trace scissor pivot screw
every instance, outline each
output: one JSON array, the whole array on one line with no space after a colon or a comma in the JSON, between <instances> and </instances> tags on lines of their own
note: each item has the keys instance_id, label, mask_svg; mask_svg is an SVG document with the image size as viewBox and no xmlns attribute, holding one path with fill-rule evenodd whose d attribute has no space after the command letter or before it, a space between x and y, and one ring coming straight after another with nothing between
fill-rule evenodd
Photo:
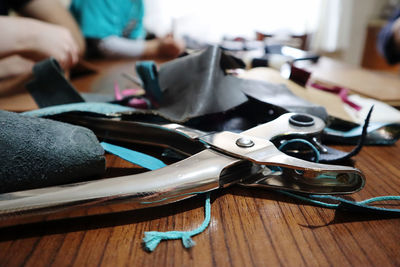
<instances>
[{"instance_id":1,"label":"scissor pivot screw","mask_svg":"<svg viewBox=\"0 0 400 267\"><path fill-rule=\"evenodd\" d=\"M247 148L245 147L250 147L254 146L254 142L250 139L242 137L236 140L236 144L237 146Z\"/></svg>"}]
</instances>

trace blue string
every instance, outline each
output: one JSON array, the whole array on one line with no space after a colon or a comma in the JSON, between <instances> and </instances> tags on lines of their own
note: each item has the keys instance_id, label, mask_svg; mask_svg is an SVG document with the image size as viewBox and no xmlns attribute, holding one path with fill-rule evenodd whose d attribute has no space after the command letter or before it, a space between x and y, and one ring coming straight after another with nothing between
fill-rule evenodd
<instances>
[{"instance_id":1,"label":"blue string","mask_svg":"<svg viewBox=\"0 0 400 267\"><path fill-rule=\"evenodd\" d=\"M210 222L211 218L211 214L210 193L206 193L205 210L205 218L202 224L196 229L189 231L170 231L166 232L150 231L145 233L143 240L146 250L150 251L154 251L154 250L162 240L182 239L183 246L186 248L194 247L195 243L191 238L193 236L199 234L205 230L208 226ZM107 143L101 141L101 144L106 151L120 157L125 160L148 169L153 170L166 166L163 162L158 159L142 153Z\"/></svg>"},{"instance_id":2,"label":"blue string","mask_svg":"<svg viewBox=\"0 0 400 267\"><path fill-rule=\"evenodd\" d=\"M384 201L400 201L400 196L383 196L375 197L368 199L360 201L351 201L343 198L337 197L330 195L300 195L293 193L281 190L276 190L279 192L292 197L326 208L336 209L340 208L341 205L346 204L359 208L364 211L373 210L384 212L396 213L400 213L400 209L383 208L374 206L367 205L368 203L372 203ZM329 203L313 199L313 198L333 200L339 203Z\"/></svg>"},{"instance_id":3,"label":"blue string","mask_svg":"<svg viewBox=\"0 0 400 267\"><path fill-rule=\"evenodd\" d=\"M160 160L151 156L132 150L115 145L104 142L99 143L101 144L105 151L115 155L136 165L152 170L158 169L166 166L166 164Z\"/></svg>"},{"instance_id":4,"label":"blue string","mask_svg":"<svg viewBox=\"0 0 400 267\"><path fill-rule=\"evenodd\" d=\"M367 204L371 203L391 200L400 201L400 196L383 196L375 197L361 201L351 201L343 198L337 197L330 195L301 195L286 191L280 190L276 190L279 192L294 198L314 204L322 207L334 209L342 208L345 204L347 208L352 207L356 207L364 211L372 211L370 210L385 212L394 213L400 213L400 209L396 209L384 208L367 205ZM293 139L285 142L280 145L279 150L283 150L287 144L298 142L303 143L307 145L312 148L316 156L316 162L318 162L320 157L320 153L316 147L310 142L306 140L302 139ZM332 200L338 203L329 203L317 200L315 199L323 199Z\"/></svg>"},{"instance_id":5,"label":"blue string","mask_svg":"<svg viewBox=\"0 0 400 267\"><path fill-rule=\"evenodd\" d=\"M339 202L338 208L339 206L344 204L348 204L352 206L360 208L366 211L367 210L373 210L385 212L391 212L400 213L400 209L383 208L374 206L366 205L369 203L373 203L377 202L394 200L395 201L400 201L400 196L383 196L375 197L360 201L351 201L343 198L337 197L330 195L310 195L310 197L315 198L323 199L327 199L337 201Z\"/></svg>"},{"instance_id":6,"label":"blue string","mask_svg":"<svg viewBox=\"0 0 400 267\"><path fill-rule=\"evenodd\" d=\"M162 99L162 91L160 87L158 78L157 69L156 65L154 61L140 61L136 63L136 71L142 80L146 93L154 103L151 104L159 104Z\"/></svg>"},{"instance_id":7,"label":"blue string","mask_svg":"<svg viewBox=\"0 0 400 267\"><path fill-rule=\"evenodd\" d=\"M284 194L322 207L334 209L340 208L343 203L360 208L370 210L376 210L386 212L393 212L400 213L400 209L390 209L371 206L366 204L377 202L392 200L400 201L400 196L384 196L376 197L357 202L347 200L342 198L329 195L301 195L286 191L278 190L277 191ZM211 218L211 214L210 193L206 193L205 210L205 218L202 224L196 229L189 231L171 231L165 232L151 231L145 232L145 235L143 239L145 249L151 252L155 250L159 243L163 240L170 240L181 239L184 247L189 248L193 247L195 244L191 237L202 233L209 225ZM117 146L102 142L101 144L105 150L135 164L152 170L160 168L166 165L161 161L145 154ZM282 144L279 148L281 151L287 144L298 142L306 144L312 148L316 156L316 160L318 163L320 157L320 153L314 145L307 140L299 139L292 139ZM328 203L315 199L326 199L335 201L339 203Z\"/></svg>"},{"instance_id":8,"label":"blue string","mask_svg":"<svg viewBox=\"0 0 400 267\"><path fill-rule=\"evenodd\" d=\"M296 198L303 201L311 203L327 208L332 208L334 209L338 207L340 205L338 204L328 203L316 200L313 199L305 195L300 195L286 191L282 190L277 190L277 192L279 192L288 196Z\"/></svg>"},{"instance_id":9,"label":"blue string","mask_svg":"<svg viewBox=\"0 0 400 267\"><path fill-rule=\"evenodd\" d=\"M302 143L307 145L312 149L315 154L316 160L315 158L315 162L319 162L320 158L320 153L316 147L310 142L304 139L302 139L296 138L298 139L294 139L288 140L284 142L279 146L279 150L284 152L284 148L289 144L294 143Z\"/></svg>"},{"instance_id":10,"label":"blue string","mask_svg":"<svg viewBox=\"0 0 400 267\"><path fill-rule=\"evenodd\" d=\"M194 246L195 242L191 238L191 237L200 233L204 231L208 226L210 222L211 214L210 193L206 193L205 210L205 218L202 224L198 228L191 231L175 231L161 232L155 231L145 232L145 236L144 236L143 240L146 250L150 251L154 251L154 250L162 240L167 240L182 239L182 243L185 248L190 248Z\"/></svg>"}]
</instances>

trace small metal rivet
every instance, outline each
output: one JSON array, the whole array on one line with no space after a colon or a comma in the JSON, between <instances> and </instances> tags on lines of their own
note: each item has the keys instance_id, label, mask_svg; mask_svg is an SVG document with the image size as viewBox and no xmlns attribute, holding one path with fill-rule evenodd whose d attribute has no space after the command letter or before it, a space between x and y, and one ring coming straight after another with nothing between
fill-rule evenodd
<instances>
[{"instance_id":1,"label":"small metal rivet","mask_svg":"<svg viewBox=\"0 0 400 267\"><path fill-rule=\"evenodd\" d=\"M252 140L245 138L242 137L242 138L237 139L236 141L236 145L240 147L250 147L254 146L254 142Z\"/></svg>"}]
</instances>

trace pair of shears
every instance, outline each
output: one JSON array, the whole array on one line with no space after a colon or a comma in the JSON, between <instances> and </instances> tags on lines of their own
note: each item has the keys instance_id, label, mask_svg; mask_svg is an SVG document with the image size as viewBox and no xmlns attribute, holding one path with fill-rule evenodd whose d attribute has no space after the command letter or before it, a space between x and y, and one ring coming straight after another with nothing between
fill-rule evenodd
<instances>
[{"instance_id":1,"label":"pair of shears","mask_svg":"<svg viewBox=\"0 0 400 267\"><path fill-rule=\"evenodd\" d=\"M357 169L351 167L316 163L289 156L278 149L274 144L274 140L296 138L314 138L319 135L325 126L321 119L307 114L286 113L274 120L239 133L225 131L212 133L208 133L177 124L156 124L126 120L122 113L108 116L92 116L72 113L64 116L62 120L89 128L101 139L109 141L137 143L167 148L187 157L184 159L157 170L131 175L10 193L0 194L0 226L60 218L123 211L163 205L189 198L198 194L236 184L243 186L279 189L303 193L322 194L339 194L350 193L360 190L365 182L363 174Z\"/></svg>"}]
</instances>

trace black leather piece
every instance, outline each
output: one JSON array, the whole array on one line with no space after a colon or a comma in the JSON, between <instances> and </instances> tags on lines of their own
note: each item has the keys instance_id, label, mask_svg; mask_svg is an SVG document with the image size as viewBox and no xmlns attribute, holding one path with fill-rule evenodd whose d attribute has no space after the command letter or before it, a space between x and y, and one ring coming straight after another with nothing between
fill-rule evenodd
<instances>
[{"instance_id":1,"label":"black leather piece","mask_svg":"<svg viewBox=\"0 0 400 267\"><path fill-rule=\"evenodd\" d=\"M299 112L315 115L325 120L327 118L327 114L324 108L310 103L295 96L287 87L262 81L241 79L231 75L225 75L224 70L220 67L227 65L221 63L221 58L226 57L218 47L210 47L202 52L183 57L164 64L161 67L158 74L161 90L163 91L163 97L159 109L154 110L154 114L159 114L163 117L169 120L182 123L190 119L208 114L213 114L226 111L234 108L244 103L248 100L247 95L263 102L277 106L291 112Z\"/></svg>"},{"instance_id":2,"label":"black leather piece","mask_svg":"<svg viewBox=\"0 0 400 267\"><path fill-rule=\"evenodd\" d=\"M274 105L283 108L289 112L304 113L313 115L318 117L327 122L328 115L324 107L313 104L305 100L294 95L285 85L279 84L274 84L263 81L245 80L242 85L242 90L245 94L254 98L260 101Z\"/></svg>"},{"instance_id":3,"label":"black leather piece","mask_svg":"<svg viewBox=\"0 0 400 267\"><path fill-rule=\"evenodd\" d=\"M227 111L208 114L201 116L195 117L179 123L200 130L210 132L226 130L236 132L240 132L272 120L287 112L285 109L272 105L260 101L249 97L248 101ZM123 119L126 120L146 122L163 124L164 123L170 123L171 121L153 111L143 110L138 109L133 111L127 111L121 113Z\"/></svg>"},{"instance_id":4,"label":"black leather piece","mask_svg":"<svg viewBox=\"0 0 400 267\"><path fill-rule=\"evenodd\" d=\"M394 145L400 138L400 123L394 123L385 125L375 130L368 132L366 138L364 142L365 145ZM343 135L337 134L332 134L328 132L324 131L322 137L323 142L329 144L337 144L356 145L359 141L360 137L359 135L353 136L345 136L345 132L352 130L352 128L359 128L358 124L355 124L339 120L336 117L333 121L333 125L330 123L329 128L341 131L345 131ZM343 125L350 125L346 128L344 128Z\"/></svg>"},{"instance_id":5,"label":"black leather piece","mask_svg":"<svg viewBox=\"0 0 400 267\"><path fill-rule=\"evenodd\" d=\"M203 52L183 57L164 64L160 68L158 77L163 94L159 109L155 112L162 114L162 116L173 121L183 122L191 118L200 116L229 110L247 101L245 94L241 91L241 87L236 78L225 74L220 65L221 57L221 50L216 47L211 47Z\"/></svg>"},{"instance_id":6,"label":"black leather piece","mask_svg":"<svg viewBox=\"0 0 400 267\"><path fill-rule=\"evenodd\" d=\"M225 112L209 114L191 119L184 123L187 126L208 132L221 131L241 132L260 124L268 122L287 112L286 110L257 100L249 97L249 100L241 105Z\"/></svg>"},{"instance_id":7,"label":"black leather piece","mask_svg":"<svg viewBox=\"0 0 400 267\"><path fill-rule=\"evenodd\" d=\"M82 181L94 177L103 175L105 171L105 163L104 150L91 130L85 128L51 120L25 116L14 113L4 111L0 111L0 149L3 153L0 153L0 193L9 192Z\"/></svg>"},{"instance_id":8,"label":"black leather piece","mask_svg":"<svg viewBox=\"0 0 400 267\"><path fill-rule=\"evenodd\" d=\"M327 151L327 155L329 155L329 157L322 158L321 161L323 163L336 163L342 161L347 160L356 155L360 152L365 142L367 135L367 131L369 123L370 118L373 110L372 106L367 116L364 123L362 133L358 140L358 142L355 148L351 151L347 153L337 150L331 148ZM335 154L337 155L335 159Z\"/></svg>"},{"instance_id":9,"label":"black leather piece","mask_svg":"<svg viewBox=\"0 0 400 267\"><path fill-rule=\"evenodd\" d=\"M66 80L63 71L57 61L53 58L49 58L34 65L33 69L34 79L27 84L26 87L40 108L56 105L81 102L84 102L84 100L71 84Z\"/></svg>"}]
</instances>

